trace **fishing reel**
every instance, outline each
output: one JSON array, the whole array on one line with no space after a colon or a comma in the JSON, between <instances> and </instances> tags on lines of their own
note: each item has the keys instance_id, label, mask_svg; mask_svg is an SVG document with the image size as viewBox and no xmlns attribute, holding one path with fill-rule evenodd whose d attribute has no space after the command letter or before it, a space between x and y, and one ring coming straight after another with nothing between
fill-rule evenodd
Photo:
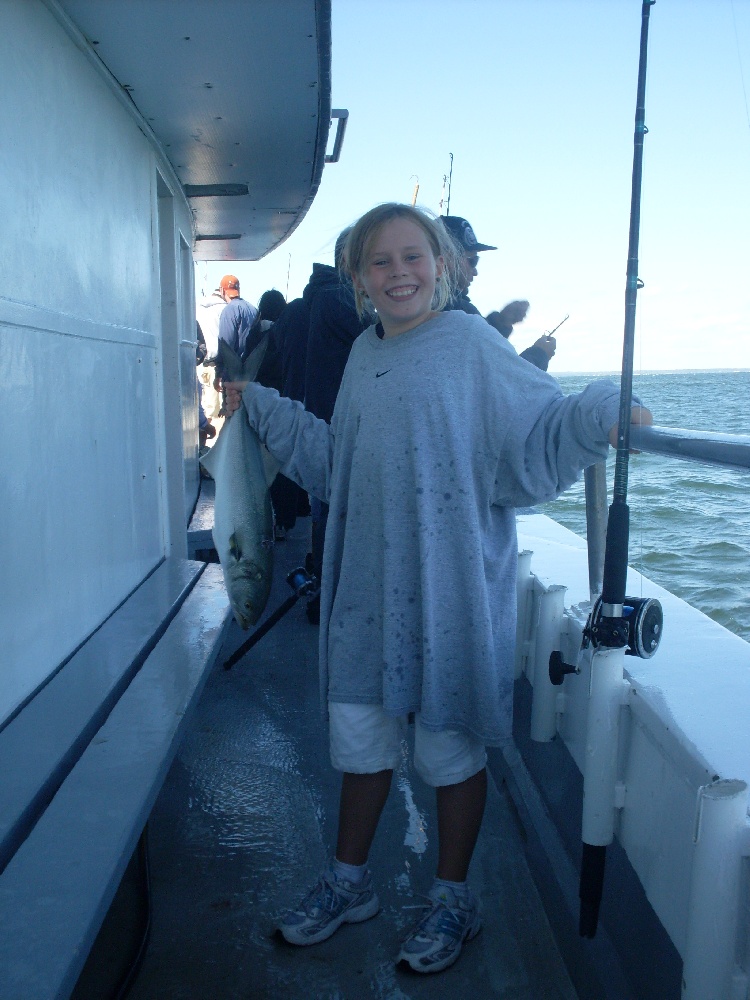
<instances>
[{"instance_id":1,"label":"fishing reel","mask_svg":"<svg viewBox=\"0 0 750 1000\"><path fill-rule=\"evenodd\" d=\"M625 597L622 618L605 617L602 613L602 601L600 596L595 603L583 632L582 650L593 644L594 648L626 646L626 654L646 659L653 657L659 646L663 630L663 613L661 604L657 599ZM566 675L580 672L578 666L565 663L559 650L555 650L551 654L548 667L550 682L556 686L562 685Z\"/></svg>"},{"instance_id":2,"label":"fishing reel","mask_svg":"<svg viewBox=\"0 0 750 1000\"><path fill-rule=\"evenodd\" d=\"M625 597L623 605L623 613L621 618L609 618L602 615L602 600L600 596L595 603L583 632L582 648L587 648L590 643L596 647L626 645L626 654L646 659L653 657L659 646L663 630L663 613L661 604L657 599Z\"/></svg>"},{"instance_id":3,"label":"fishing reel","mask_svg":"<svg viewBox=\"0 0 750 1000\"><path fill-rule=\"evenodd\" d=\"M307 596L314 596L319 590L319 585L316 577L305 567L297 567L288 574L286 578L286 582L292 589L296 598Z\"/></svg>"}]
</instances>

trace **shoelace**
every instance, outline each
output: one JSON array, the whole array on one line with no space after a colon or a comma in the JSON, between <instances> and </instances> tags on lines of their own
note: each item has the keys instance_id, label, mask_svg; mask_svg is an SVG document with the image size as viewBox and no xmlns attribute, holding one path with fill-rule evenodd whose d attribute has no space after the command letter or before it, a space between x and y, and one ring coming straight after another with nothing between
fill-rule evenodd
<instances>
[{"instance_id":1,"label":"shoelace","mask_svg":"<svg viewBox=\"0 0 750 1000\"><path fill-rule=\"evenodd\" d=\"M456 915L455 910L460 910L458 899L454 907L449 907L442 899L435 900L427 895L422 895L423 903L407 905L402 909L427 909L422 917L415 923L412 933L424 931L434 922L434 930L439 933L446 933L453 937L456 933L461 933L468 917L468 909L466 917L462 918Z\"/></svg>"},{"instance_id":2,"label":"shoelace","mask_svg":"<svg viewBox=\"0 0 750 1000\"><path fill-rule=\"evenodd\" d=\"M348 893L336 889L334 881L330 881L324 874L310 891L301 904L301 908L310 916L315 915L310 911L321 910L330 914L336 913L338 895L344 895L349 903Z\"/></svg>"},{"instance_id":3,"label":"shoelace","mask_svg":"<svg viewBox=\"0 0 750 1000\"><path fill-rule=\"evenodd\" d=\"M335 905L335 892L332 886L325 877L321 877L302 902L301 909L311 917L315 910L333 913Z\"/></svg>"}]
</instances>

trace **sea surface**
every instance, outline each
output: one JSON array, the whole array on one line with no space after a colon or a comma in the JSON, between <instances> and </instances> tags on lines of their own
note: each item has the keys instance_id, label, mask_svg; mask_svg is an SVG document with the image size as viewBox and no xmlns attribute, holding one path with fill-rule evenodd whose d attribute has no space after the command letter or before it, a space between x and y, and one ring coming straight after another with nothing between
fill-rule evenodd
<instances>
[{"instance_id":1,"label":"sea surface","mask_svg":"<svg viewBox=\"0 0 750 1000\"><path fill-rule=\"evenodd\" d=\"M739 472L705 464L644 454L630 456L628 490L631 525L628 564L750 642L750 472ZM642 373L634 376L633 390L654 415L654 425L750 436L750 370L736 371L703 371ZM539 508L562 524L585 537L586 531L584 487L582 480L560 498ZM558 380L565 393L581 391L596 375L563 375ZM614 449L610 450L607 471L610 502L614 471ZM619 386L619 376L611 376Z\"/></svg>"}]
</instances>

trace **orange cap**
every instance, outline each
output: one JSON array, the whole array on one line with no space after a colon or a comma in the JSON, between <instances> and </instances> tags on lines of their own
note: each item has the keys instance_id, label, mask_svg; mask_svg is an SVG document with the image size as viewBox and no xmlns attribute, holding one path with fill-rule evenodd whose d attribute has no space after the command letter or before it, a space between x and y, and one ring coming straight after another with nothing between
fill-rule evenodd
<instances>
[{"instance_id":1,"label":"orange cap","mask_svg":"<svg viewBox=\"0 0 750 1000\"><path fill-rule=\"evenodd\" d=\"M220 284L220 288L229 298L239 297L240 293L240 284L238 278L233 275L229 274L222 277Z\"/></svg>"}]
</instances>

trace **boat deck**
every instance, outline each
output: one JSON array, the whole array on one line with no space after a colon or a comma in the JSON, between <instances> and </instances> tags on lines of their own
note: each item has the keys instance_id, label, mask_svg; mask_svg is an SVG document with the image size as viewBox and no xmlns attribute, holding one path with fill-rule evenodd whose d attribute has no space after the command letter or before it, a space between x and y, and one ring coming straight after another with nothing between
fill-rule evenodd
<instances>
[{"instance_id":1,"label":"boat deck","mask_svg":"<svg viewBox=\"0 0 750 1000\"><path fill-rule=\"evenodd\" d=\"M436 822L433 793L410 768L406 746L370 859L382 907L378 916L360 925L345 925L330 941L308 948L293 948L274 935L274 915L298 898L324 866L335 841L339 778L329 765L326 728L319 711L316 628L307 623L303 599L229 672L220 665L247 637L232 623L219 664L208 682L192 726L175 761L150 820L152 923L148 949L128 1000L233 1000L237 998L382 998L456 997L575 1000L576 995L561 959L524 856L523 833L507 789L491 777L487 811L469 879L483 901L484 926L454 967L436 976L422 976L394 969L401 934L415 918L421 897L431 883L436 861ZM276 577L268 609L275 610L290 594L285 574L304 562L310 523L305 518L276 549Z\"/></svg>"}]
</instances>

